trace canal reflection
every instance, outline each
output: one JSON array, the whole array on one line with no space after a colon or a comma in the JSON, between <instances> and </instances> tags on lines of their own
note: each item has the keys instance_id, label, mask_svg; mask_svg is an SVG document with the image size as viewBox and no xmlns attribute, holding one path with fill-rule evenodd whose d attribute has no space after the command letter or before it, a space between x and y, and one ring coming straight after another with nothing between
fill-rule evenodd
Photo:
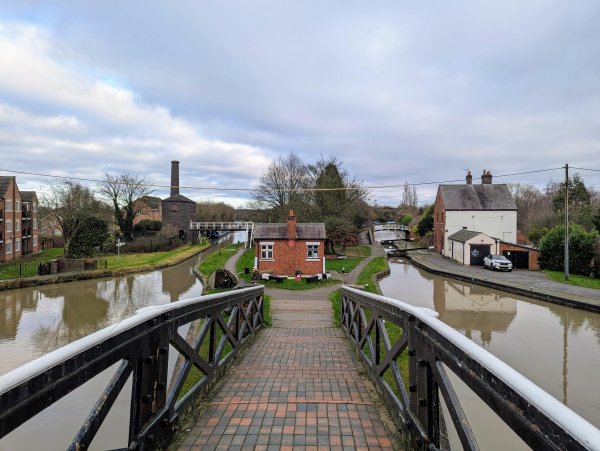
<instances>
[{"instance_id":1,"label":"canal reflection","mask_svg":"<svg viewBox=\"0 0 600 451\"><path fill-rule=\"evenodd\" d=\"M439 314L439 319L465 335L502 360L596 426L600 428L600 391L594 389L600 369L600 315L498 291L437 276L417 268L402 258L390 259L390 276L379 282L384 295L417 306L435 309ZM529 449L526 445L500 421L493 414L457 377L452 378L482 449Z\"/></svg>"},{"instance_id":2,"label":"canal reflection","mask_svg":"<svg viewBox=\"0 0 600 451\"><path fill-rule=\"evenodd\" d=\"M197 256L176 266L157 271L114 278L79 281L70 283L33 287L0 292L0 375L13 370L45 354L134 315L137 310L148 306L164 304L202 295L202 285L193 273L194 266L198 265L201 257ZM38 449L52 450L66 449L114 371L109 369L38 415L0 441L0 451ZM108 449L126 446L130 388L125 387L90 449ZM204 258L221 248L239 240L245 240L244 233L234 233L222 238L202 254Z\"/></svg>"}]
</instances>

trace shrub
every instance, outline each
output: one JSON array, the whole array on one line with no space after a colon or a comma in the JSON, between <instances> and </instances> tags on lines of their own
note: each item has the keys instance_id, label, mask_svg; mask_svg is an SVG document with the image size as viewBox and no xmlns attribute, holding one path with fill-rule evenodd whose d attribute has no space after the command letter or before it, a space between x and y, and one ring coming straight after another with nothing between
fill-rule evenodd
<instances>
[{"instance_id":1,"label":"shrub","mask_svg":"<svg viewBox=\"0 0 600 451\"><path fill-rule=\"evenodd\" d=\"M82 226L78 229L70 243L69 252L69 257L74 258L87 258L92 257L97 249L104 244L110 235L108 231L108 226L107 222L101 219L93 217L88 217L82 221Z\"/></svg>"},{"instance_id":2,"label":"shrub","mask_svg":"<svg viewBox=\"0 0 600 451\"><path fill-rule=\"evenodd\" d=\"M434 210L435 204L432 204L427 210L417 225L418 229L418 236L425 236L429 231L433 231L434 225Z\"/></svg>"},{"instance_id":3,"label":"shrub","mask_svg":"<svg viewBox=\"0 0 600 451\"><path fill-rule=\"evenodd\" d=\"M399 224L408 226L413 220L413 216L409 214L405 216L404 216Z\"/></svg>"},{"instance_id":4,"label":"shrub","mask_svg":"<svg viewBox=\"0 0 600 451\"><path fill-rule=\"evenodd\" d=\"M143 236L147 235L152 234L161 230L162 226L162 221L154 221L147 219L145 219L138 222L133 228L134 236Z\"/></svg>"},{"instance_id":5,"label":"shrub","mask_svg":"<svg viewBox=\"0 0 600 451\"><path fill-rule=\"evenodd\" d=\"M587 232L580 226L574 224L569 226L569 271L575 274L589 274L590 270L589 263L594 258L597 253L598 242L600 239L600 235L594 228L591 232ZM542 269L546 269L554 271L564 271L564 235L565 231L564 226L560 225L553 228L541 239L540 244L539 264Z\"/></svg>"}]
</instances>

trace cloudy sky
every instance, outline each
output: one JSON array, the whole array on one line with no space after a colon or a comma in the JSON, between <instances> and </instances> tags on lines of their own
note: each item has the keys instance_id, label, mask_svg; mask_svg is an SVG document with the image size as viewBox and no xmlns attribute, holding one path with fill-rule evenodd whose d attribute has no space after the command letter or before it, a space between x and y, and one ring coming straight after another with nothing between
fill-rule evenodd
<instances>
[{"instance_id":1,"label":"cloudy sky","mask_svg":"<svg viewBox=\"0 0 600 451\"><path fill-rule=\"evenodd\" d=\"M351 173L357 174L370 186L462 179L468 167L477 178L485 168L497 175L559 167L563 165L600 169L600 4L597 0L563 1L543 0L392 2L337 1L318 2L244 1L55 1L0 1L0 169L99 179L103 171L137 172L157 183L168 184L171 159L181 160L181 184L202 187L252 187L270 160L294 150L307 162L315 161L320 154L340 156ZM561 171L501 178L494 182L530 182L542 187L549 178L562 178ZM240 206L248 195L186 190L182 193L193 198L223 198ZM379 204L398 204L400 189L375 190ZM21 189L37 189L41 178L16 174ZM432 201L437 185L419 186L420 200ZM587 182L600 188L600 173L581 172Z\"/></svg>"}]
</instances>

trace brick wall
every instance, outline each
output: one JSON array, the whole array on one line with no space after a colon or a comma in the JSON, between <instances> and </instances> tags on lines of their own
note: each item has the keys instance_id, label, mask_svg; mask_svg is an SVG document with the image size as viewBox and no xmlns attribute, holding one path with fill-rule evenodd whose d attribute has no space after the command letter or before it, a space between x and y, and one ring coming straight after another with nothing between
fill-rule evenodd
<instances>
[{"instance_id":1,"label":"brick wall","mask_svg":"<svg viewBox=\"0 0 600 451\"><path fill-rule=\"evenodd\" d=\"M274 242L273 249L273 261L261 261L260 256L260 240L255 243L259 271L272 270L274 275L283 275L294 276L296 270L301 270L304 276L323 273L324 245L324 240L296 240L294 246L289 246L287 240L278 240L266 239L261 242ZM319 261L307 261L307 242L319 242Z\"/></svg>"},{"instance_id":2,"label":"brick wall","mask_svg":"<svg viewBox=\"0 0 600 451\"><path fill-rule=\"evenodd\" d=\"M57 269L58 273L68 272L73 271L83 271L85 268L84 263L84 259L73 259L57 258Z\"/></svg>"},{"instance_id":3,"label":"brick wall","mask_svg":"<svg viewBox=\"0 0 600 451\"><path fill-rule=\"evenodd\" d=\"M162 205L163 225L171 225L176 228L176 232L183 230L186 234L187 239L190 240L190 221L195 221L195 203L177 201L173 202L169 201L163 201Z\"/></svg>"},{"instance_id":4,"label":"brick wall","mask_svg":"<svg viewBox=\"0 0 600 451\"><path fill-rule=\"evenodd\" d=\"M442 253L444 242L445 232L444 234L445 226L445 217L444 206L442 198L438 187L438 192L435 203L434 212L434 241L435 251L438 253Z\"/></svg>"},{"instance_id":5,"label":"brick wall","mask_svg":"<svg viewBox=\"0 0 600 451\"><path fill-rule=\"evenodd\" d=\"M502 243L500 243L499 249L500 255L504 251L522 251L529 252L529 270L540 270L538 261L539 255L539 250L533 250L513 245Z\"/></svg>"}]
</instances>

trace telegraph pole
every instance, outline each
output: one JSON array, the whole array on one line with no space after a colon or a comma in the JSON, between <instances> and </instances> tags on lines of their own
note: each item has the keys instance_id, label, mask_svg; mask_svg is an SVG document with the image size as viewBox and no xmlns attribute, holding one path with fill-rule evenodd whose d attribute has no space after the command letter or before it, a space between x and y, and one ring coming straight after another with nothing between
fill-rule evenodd
<instances>
[{"instance_id":1,"label":"telegraph pole","mask_svg":"<svg viewBox=\"0 0 600 451\"><path fill-rule=\"evenodd\" d=\"M568 163L565 166L565 256L564 254L565 262L564 264L565 268L565 280L569 280L569 216L568 212L569 200L569 186L568 167Z\"/></svg>"}]
</instances>

